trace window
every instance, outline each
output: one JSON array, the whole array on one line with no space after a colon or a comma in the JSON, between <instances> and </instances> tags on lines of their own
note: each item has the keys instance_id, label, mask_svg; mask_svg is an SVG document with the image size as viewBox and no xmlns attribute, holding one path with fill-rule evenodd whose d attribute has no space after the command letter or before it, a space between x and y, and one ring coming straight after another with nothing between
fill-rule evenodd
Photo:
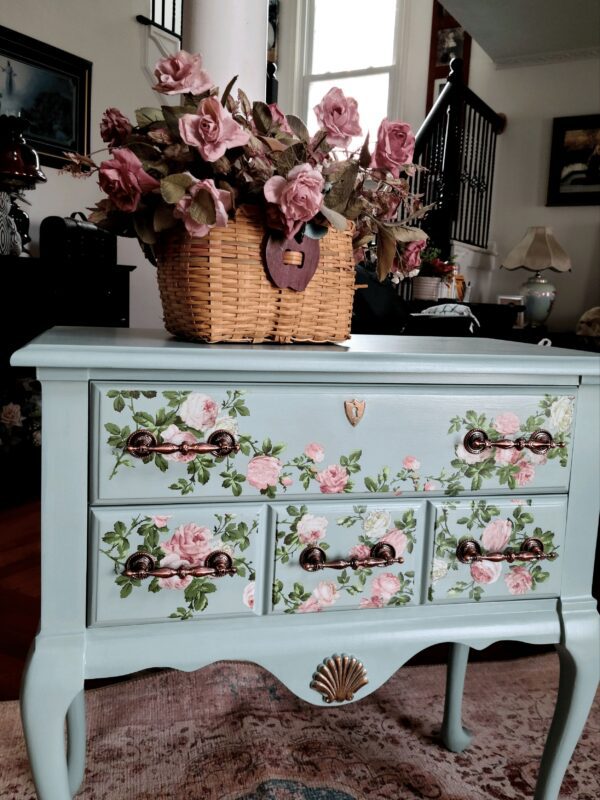
<instances>
[{"instance_id":1,"label":"window","mask_svg":"<svg viewBox=\"0 0 600 800\"><path fill-rule=\"evenodd\" d=\"M402 68L398 55L405 51L401 39L404 30L405 0L373 0L372 4L361 0L296 0L295 13L286 12L286 3L282 3L280 29L282 45L280 73L280 106L306 120L310 131L316 130L317 122L313 109L330 88L337 86L348 96L354 97L358 103L363 137L356 137L351 146L357 147L368 130L374 140L380 120L385 117L399 118L402 110L400 104L400 76Z\"/></svg>"}]
</instances>

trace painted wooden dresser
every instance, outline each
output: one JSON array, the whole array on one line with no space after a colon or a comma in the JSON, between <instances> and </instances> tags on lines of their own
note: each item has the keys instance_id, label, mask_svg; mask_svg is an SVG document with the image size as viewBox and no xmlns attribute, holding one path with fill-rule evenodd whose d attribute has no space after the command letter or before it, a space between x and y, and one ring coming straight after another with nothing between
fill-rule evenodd
<instances>
[{"instance_id":1,"label":"painted wooden dresser","mask_svg":"<svg viewBox=\"0 0 600 800\"><path fill-rule=\"evenodd\" d=\"M23 682L22 717L38 796L44 800L68 800L83 778L85 743L83 680L124 674L155 666L193 670L220 659L245 659L264 665L299 696L313 703L350 703L375 690L413 654L434 643L452 642L443 730L445 745L458 752L470 743L461 723L461 699L469 647L482 648L500 639L557 645L561 662L560 692L538 779L535 800L555 800L598 684L600 653L599 618L590 592L599 508L599 358L589 354L488 340L358 336L341 346L215 346L179 343L161 331L54 328L15 354L11 363L37 367L43 393L42 618ZM65 758L62 730L67 717L68 751Z\"/></svg>"}]
</instances>

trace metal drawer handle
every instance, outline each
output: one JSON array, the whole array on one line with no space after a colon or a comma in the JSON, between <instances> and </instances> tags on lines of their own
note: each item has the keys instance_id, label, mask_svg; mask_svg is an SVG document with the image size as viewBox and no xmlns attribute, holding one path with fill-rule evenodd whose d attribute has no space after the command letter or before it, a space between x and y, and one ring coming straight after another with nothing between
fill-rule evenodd
<instances>
[{"instance_id":1,"label":"metal drawer handle","mask_svg":"<svg viewBox=\"0 0 600 800\"><path fill-rule=\"evenodd\" d=\"M371 547L369 558L360 558L340 559L328 562L325 551L316 546L308 547L303 550L300 556L300 565L305 571L313 572L327 568L341 570L349 568L355 570L364 568L389 566L396 563L400 564L404 562L403 557L397 557L394 547L384 542L380 542Z\"/></svg>"},{"instance_id":2,"label":"metal drawer handle","mask_svg":"<svg viewBox=\"0 0 600 800\"><path fill-rule=\"evenodd\" d=\"M531 537L524 540L519 551L506 550L505 552L494 552L483 555L480 544L476 540L469 539L461 541L456 548L456 554L459 561L465 564L483 561L500 562L505 561L511 563L515 561L525 561L554 560L557 556L556 552L545 553L542 541L537 538Z\"/></svg>"},{"instance_id":3,"label":"metal drawer handle","mask_svg":"<svg viewBox=\"0 0 600 800\"><path fill-rule=\"evenodd\" d=\"M163 578L170 578L174 577L185 578L189 576L194 577L206 577L210 576L218 578L228 575L232 576L237 574L237 570L233 565L233 561L230 555L221 551L215 551L209 554L205 561L205 566L195 565L183 566L177 568L167 567L157 567L157 559L149 553L139 551L129 556L125 563L125 568L122 574L127 577L140 580L150 577Z\"/></svg>"},{"instance_id":4,"label":"metal drawer handle","mask_svg":"<svg viewBox=\"0 0 600 800\"><path fill-rule=\"evenodd\" d=\"M126 451L136 458L143 458L153 453L167 454L180 453L184 455L210 453L220 458L239 451L240 447L231 433L221 430L214 431L208 438L207 442L182 443L178 444L167 442L158 444L157 437L151 431L140 429L133 432L127 439Z\"/></svg>"},{"instance_id":5,"label":"metal drawer handle","mask_svg":"<svg viewBox=\"0 0 600 800\"><path fill-rule=\"evenodd\" d=\"M490 440L486 432L478 428L468 431L464 438L463 444L465 449L472 454L481 454L484 450L493 448L522 450L526 448L537 454L545 454L548 450L556 448L563 448L567 445L563 442L554 442L552 435L546 430L535 430L528 439L520 437L515 440L504 439Z\"/></svg>"}]
</instances>

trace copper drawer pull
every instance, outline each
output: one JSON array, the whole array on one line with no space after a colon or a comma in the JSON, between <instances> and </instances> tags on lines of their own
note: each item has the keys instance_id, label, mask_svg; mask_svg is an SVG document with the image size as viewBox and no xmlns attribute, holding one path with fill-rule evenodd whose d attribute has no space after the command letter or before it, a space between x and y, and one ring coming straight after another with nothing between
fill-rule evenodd
<instances>
[{"instance_id":1,"label":"copper drawer pull","mask_svg":"<svg viewBox=\"0 0 600 800\"><path fill-rule=\"evenodd\" d=\"M471 539L464 540L459 543L456 550L457 557L460 562L466 564L483 561L500 562L505 561L511 563L515 561L525 561L554 560L557 556L556 552L545 553L542 541L537 538L531 537L524 540L519 551L508 550L504 552L495 552L482 555L481 545L476 541Z\"/></svg>"},{"instance_id":2,"label":"copper drawer pull","mask_svg":"<svg viewBox=\"0 0 600 800\"><path fill-rule=\"evenodd\" d=\"M198 454L212 454L218 457L223 457L238 452L240 448L231 433L221 430L214 431L208 438L207 442L182 443L178 444L167 442L159 444L155 435L150 431L141 429L133 432L128 438L125 450L137 458L144 458L153 453L168 454L179 453L186 455L191 453Z\"/></svg>"},{"instance_id":3,"label":"copper drawer pull","mask_svg":"<svg viewBox=\"0 0 600 800\"><path fill-rule=\"evenodd\" d=\"M140 580L150 577L162 578L166 579L174 577L185 578L189 576L194 577L214 577L218 578L228 575L232 576L237 574L237 570L233 565L233 561L230 555L221 551L215 551L209 554L205 561L205 566L196 565L182 566L177 568L165 567L157 567L157 559L149 553L139 551L129 556L125 563L125 568L122 574L127 577Z\"/></svg>"},{"instance_id":4,"label":"copper drawer pull","mask_svg":"<svg viewBox=\"0 0 600 800\"><path fill-rule=\"evenodd\" d=\"M370 557L364 558L339 559L334 561L327 562L326 552L317 546L308 547L303 550L300 556L300 565L305 571L313 572L327 568L340 570L349 569L357 570L363 568L390 566L395 563L402 564L405 559L396 556L394 547L384 542L379 542L370 549Z\"/></svg>"},{"instance_id":5,"label":"copper drawer pull","mask_svg":"<svg viewBox=\"0 0 600 800\"><path fill-rule=\"evenodd\" d=\"M563 442L554 442L552 435L546 430L535 430L528 439L520 437L515 440L504 439L490 440L486 432L478 428L470 430L465 436L463 443L465 449L472 454L481 454L484 450L493 448L506 449L514 449L521 451L526 448L537 454L545 454L548 450L556 448L563 448L567 445Z\"/></svg>"}]
</instances>

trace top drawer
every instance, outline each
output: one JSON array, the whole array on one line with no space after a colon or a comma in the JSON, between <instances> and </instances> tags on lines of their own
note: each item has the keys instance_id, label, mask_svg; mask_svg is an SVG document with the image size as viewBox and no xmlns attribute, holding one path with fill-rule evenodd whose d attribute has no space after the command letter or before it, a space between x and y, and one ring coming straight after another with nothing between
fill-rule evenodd
<instances>
[{"instance_id":1,"label":"top drawer","mask_svg":"<svg viewBox=\"0 0 600 800\"><path fill-rule=\"evenodd\" d=\"M231 386L211 384L132 384L99 382L92 386L93 430L92 501L204 499L230 497L270 497L373 493L393 495L434 491L450 495L481 491L524 490L565 491L569 484L571 431L574 417L574 396L563 391L460 387L356 387L292 385ZM135 458L125 451L128 435L139 428L154 432L157 442L186 443L205 440L216 430L229 430L240 443L240 453L219 459L207 454L176 453ZM544 429L565 446L552 448L545 453L525 447L508 447L512 441L528 440L536 429ZM468 452L464 445L466 433L478 428L491 445L478 452ZM504 449L492 444L503 439Z\"/></svg>"}]
</instances>

